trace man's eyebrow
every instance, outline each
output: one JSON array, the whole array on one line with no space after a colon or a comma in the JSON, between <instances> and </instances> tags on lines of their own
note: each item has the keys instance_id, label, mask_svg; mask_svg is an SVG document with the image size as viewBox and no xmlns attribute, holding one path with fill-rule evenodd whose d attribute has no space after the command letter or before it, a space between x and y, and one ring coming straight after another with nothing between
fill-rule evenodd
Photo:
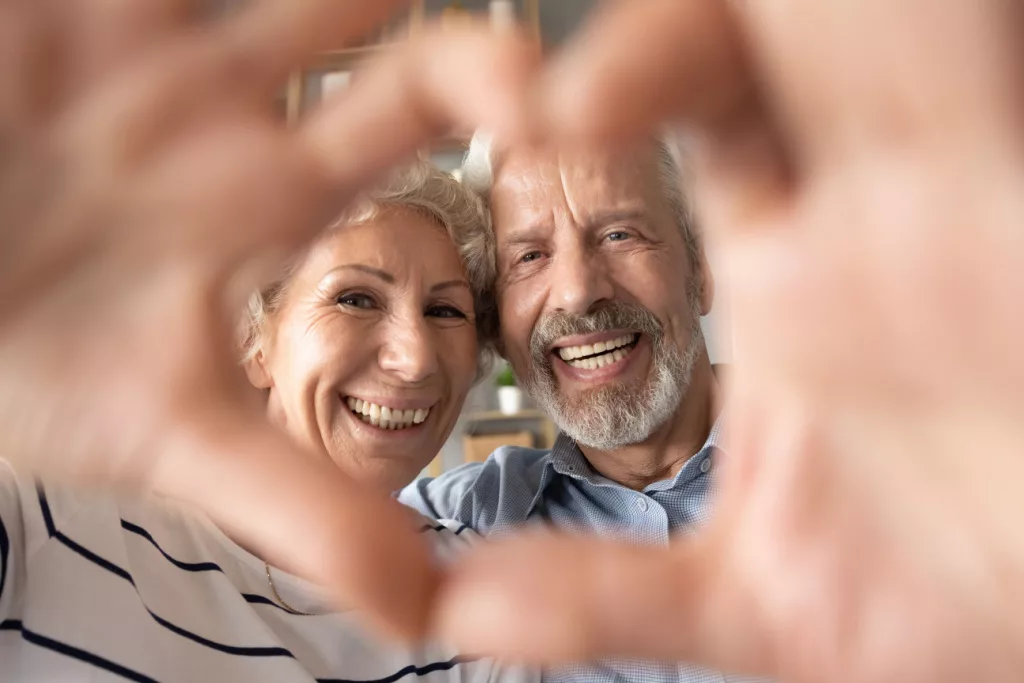
<instances>
[{"instance_id":1,"label":"man's eyebrow","mask_svg":"<svg viewBox=\"0 0 1024 683\"><path fill-rule=\"evenodd\" d=\"M549 232L549 224L545 221L538 221L537 223L531 224L521 227L512 229L509 234L498 241L499 245L504 246L517 246L535 243L540 240L543 235Z\"/></svg>"},{"instance_id":2,"label":"man's eyebrow","mask_svg":"<svg viewBox=\"0 0 1024 683\"><path fill-rule=\"evenodd\" d=\"M594 212L587 217L584 224L584 229L592 230L616 223L633 221L647 222L651 219L649 213L644 207L630 207L619 209L612 209ZM523 227L512 230L509 235L498 241L501 246L518 246L535 243L549 230L549 223L546 219Z\"/></svg>"},{"instance_id":3,"label":"man's eyebrow","mask_svg":"<svg viewBox=\"0 0 1024 683\"><path fill-rule=\"evenodd\" d=\"M641 221L645 222L649 220L649 214L644 208L626 208L624 209L616 209L604 211L599 211L592 214L587 218L585 225L586 229L593 229L603 227L616 223L632 221Z\"/></svg>"},{"instance_id":4,"label":"man's eyebrow","mask_svg":"<svg viewBox=\"0 0 1024 683\"><path fill-rule=\"evenodd\" d=\"M377 278L388 284L394 284L396 281L395 276L388 272L374 267L362 264L345 264L332 269L332 271L343 270L354 270L368 274Z\"/></svg>"},{"instance_id":5,"label":"man's eyebrow","mask_svg":"<svg viewBox=\"0 0 1024 683\"><path fill-rule=\"evenodd\" d=\"M470 289L468 282L464 280L451 280L435 284L430 289L431 292L435 292L452 288L464 288L468 290Z\"/></svg>"}]
</instances>

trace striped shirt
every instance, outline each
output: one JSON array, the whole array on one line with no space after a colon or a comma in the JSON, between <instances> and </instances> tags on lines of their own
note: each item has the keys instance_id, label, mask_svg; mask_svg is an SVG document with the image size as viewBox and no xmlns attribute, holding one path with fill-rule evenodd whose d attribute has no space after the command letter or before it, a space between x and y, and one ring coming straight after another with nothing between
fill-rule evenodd
<instances>
[{"instance_id":1,"label":"striped shirt","mask_svg":"<svg viewBox=\"0 0 1024 683\"><path fill-rule=\"evenodd\" d=\"M668 545L671 534L689 530L709 519L711 503L711 473L716 455L720 450L721 418L714 425L703 447L685 463L675 477L651 484L642 491L632 490L597 474L573 440L561 433L551 451L502 446L485 463L468 463L437 478L417 480L400 494L400 501L429 516L439 516L464 522L483 534L503 534L527 524L547 524L567 531L612 536L634 543ZM688 664L671 665L617 660L593 666L575 665L545 670L544 679L550 683L579 680L585 683L616 683L624 680L645 683L730 683L752 679L718 673Z\"/></svg>"},{"instance_id":2,"label":"striped shirt","mask_svg":"<svg viewBox=\"0 0 1024 683\"><path fill-rule=\"evenodd\" d=\"M288 611L272 594L263 562L234 543L203 517L154 501L118 499L108 495L83 493L18 479L0 459L0 681L153 681L342 682L456 681L525 683L540 678L526 669L500 666L493 661L463 659L449 648L434 644L411 649L387 644L371 636L354 613L331 611L319 590L298 578L273 569L274 585L286 604L309 615ZM440 555L458 551L472 533L426 521L424 531L436 539Z\"/></svg>"}]
</instances>

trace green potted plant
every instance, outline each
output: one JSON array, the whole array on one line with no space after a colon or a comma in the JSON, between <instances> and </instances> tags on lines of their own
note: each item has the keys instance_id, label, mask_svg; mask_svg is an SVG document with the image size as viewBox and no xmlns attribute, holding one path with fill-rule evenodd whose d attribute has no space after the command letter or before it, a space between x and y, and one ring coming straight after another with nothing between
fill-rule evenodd
<instances>
[{"instance_id":1,"label":"green potted plant","mask_svg":"<svg viewBox=\"0 0 1024 683\"><path fill-rule=\"evenodd\" d=\"M520 412L522 408L522 394L521 390L517 385L514 373L510 365L506 363L496 378L499 408L502 413L508 415L514 415Z\"/></svg>"}]
</instances>

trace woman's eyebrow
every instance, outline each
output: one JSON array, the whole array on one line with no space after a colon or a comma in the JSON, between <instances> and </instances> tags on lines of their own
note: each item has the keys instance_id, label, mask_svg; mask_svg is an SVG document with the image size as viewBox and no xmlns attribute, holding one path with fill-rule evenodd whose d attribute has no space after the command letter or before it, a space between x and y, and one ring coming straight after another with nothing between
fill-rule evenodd
<instances>
[{"instance_id":1,"label":"woman's eyebrow","mask_svg":"<svg viewBox=\"0 0 1024 683\"><path fill-rule=\"evenodd\" d=\"M470 288L468 282L461 280L451 280L435 284L430 288L430 292L434 292L455 287L460 287L469 290Z\"/></svg>"},{"instance_id":2,"label":"woman's eyebrow","mask_svg":"<svg viewBox=\"0 0 1024 683\"><path fill-rule=\"evenodd\" d=\"M393 284L397 281L394 275L386 271L370 266L362 264L345 264L332 269L328 274L339 270L354 270L368 274L377 278L388 284Z\"/></svg>"}]
</instances>

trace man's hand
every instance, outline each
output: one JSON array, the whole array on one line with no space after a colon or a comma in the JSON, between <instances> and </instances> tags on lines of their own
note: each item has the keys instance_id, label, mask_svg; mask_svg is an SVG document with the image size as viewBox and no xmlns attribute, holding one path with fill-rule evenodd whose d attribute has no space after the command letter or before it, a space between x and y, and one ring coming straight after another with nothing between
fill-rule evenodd
<instances>
[{"instance_id":1,"label":"man's hand","mask_svg":"<svg viewBox=\"0 0 1024 683\"><path fill-rule=\"evenodd\" d=\"M437 577L398 504L362 491L329 464L303 453L264 421L260 407L245 398L232 325L253 285L325 225L362 186L450 124L484 121L500 127L516 111L510 103L533 66L532 49L511 36L499 39L474 31L414 41L358 79L352 90L292 131L273 119L269 103L289 72L307 57L373 27L400 3L327 0L251 1L227 16L196 18L190 0L5 0L0 3L0 386L0 455L21 468L86 482L148 489L200 506L235 536L272 560L334 589L339 600L377 615L379 623L406 637L421 634Z\"/></svg>"},{"instance_id":2,"label":"man's hand","mask_svg":"<svg viewBox=\"0 0 1024 683\"><path fill-rule=\"evenodd\" d=\"M680 118L693 146L698 209L730 303L735 334L735 380L727 407L730 435L719 466L717 513L710 527L664 551L573 540L525 539L481 549L450 585L440 623L461 646L548 661L614 655L680 658L802 682L1019 680L1024 661L1024 626L1016 606L1024 595L1024 503L1019 491L1024 477L1024 314L1024 88L1024 4L995 0L967 3L914 0L722 2L653 0L613 4L549 74L545 118L562 140L589 144L631 134L668 116Z\"/></svg>"}]
</instances>

